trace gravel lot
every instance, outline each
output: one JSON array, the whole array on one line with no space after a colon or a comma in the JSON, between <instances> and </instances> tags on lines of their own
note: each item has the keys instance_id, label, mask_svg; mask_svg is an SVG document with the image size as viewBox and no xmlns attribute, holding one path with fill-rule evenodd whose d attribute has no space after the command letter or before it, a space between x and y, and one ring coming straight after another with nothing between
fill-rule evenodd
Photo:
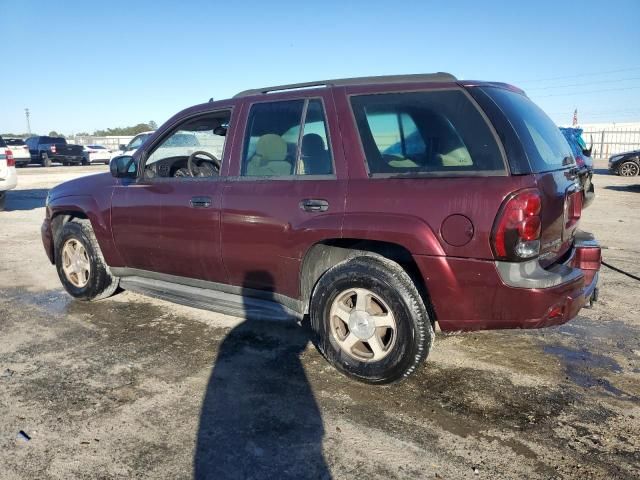
<instances>
[{"instance_id":1,"label":"gravel lot","mask_svg":"<svg viewBox=\"0 0 640 480\"><path fill-rule=\"evenodd\" d=\"M98 303L80 303L65 294L42 249L39 231L47 189L63 180L108 169L98 166L19 169L19 189L9 192L6 211L0 214L0 478L207 478L354 478L640 478L640 283L609 269L602 270L600 302L565 326L535 331L508 331L438 336L428 363L406 382L390 387L372 387L350 381L331 368L309 343L307 329L296 324L249 321L180 306L126 292ZM583 214L582 229L594 232L604 246L604 260L640 276L640 180L609 176L601 164L595 179L598 198Z\"/></svg>"}]
</instances>

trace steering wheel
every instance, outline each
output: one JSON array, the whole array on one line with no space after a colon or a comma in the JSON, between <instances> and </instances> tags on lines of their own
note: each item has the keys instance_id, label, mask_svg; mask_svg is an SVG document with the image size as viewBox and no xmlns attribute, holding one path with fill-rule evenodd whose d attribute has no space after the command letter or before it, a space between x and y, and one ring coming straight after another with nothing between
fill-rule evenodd
<instances>
[{"instance_id":1,"label":"steering wheel","mask_svg":"<svg viewBox=\"0 0 640 480\"><path fill-rule=\"evenodd\" d=\"M212 154L206 151L195 151L188 157L187 164L187 168L189 172L192 177L197 177L196 168L197 168L194 164L194 160L196 156L201 155L208 157L211 161L215 165L218 172L219 173L221 165L221 161Z\"/></svg>"}]
</instances>

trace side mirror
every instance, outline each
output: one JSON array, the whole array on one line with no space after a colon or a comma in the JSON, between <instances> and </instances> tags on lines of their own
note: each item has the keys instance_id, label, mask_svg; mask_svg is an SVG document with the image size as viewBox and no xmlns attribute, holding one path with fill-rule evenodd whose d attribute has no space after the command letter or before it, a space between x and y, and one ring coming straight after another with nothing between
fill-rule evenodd
<instances>
[{"instance_id":1,"label":"side mirror","mask_svg":"<svg viewBox=\"0 0 640 480\"><path fill-rule=\"evenodd\" d=\"M591 157L592 150L592 146L590 146L590 147L586 149L582 149L582 152L584 156Z\"/></svg>"},{"instance_id":2,"label":"side mirror","mask_svg":"<svg viewBox=\"0 0 640 480\"><path fill-rule=\"evenodd\" d=\"M126 145L124 144L120 144L119 146L119 150L122 151L126 151Z\"/></svg>"},{"instance_id":3,"label":"side mirror","mask_svg":"<svg viewBox=\"0 0 640 480\"><path fill-rule=\"evenodd\" d=\"M137 165L135 160L132 156L124 155L120 155L112 158L110 162L110 170L113 177L118 178L136 178L137 174Z\"/></svg>"}]
</instances>

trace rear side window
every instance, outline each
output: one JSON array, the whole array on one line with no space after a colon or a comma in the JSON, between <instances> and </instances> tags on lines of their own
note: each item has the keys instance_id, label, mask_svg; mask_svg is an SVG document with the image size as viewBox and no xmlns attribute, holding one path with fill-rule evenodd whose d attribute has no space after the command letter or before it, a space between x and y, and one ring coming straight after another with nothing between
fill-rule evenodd
<instances>
[{"instance_id":1,"label":"rear side window","mask_svg":"<svg viewBox=\"0 0 640 480\"><path fill-rule=\"evenodd\" d=\"M61 137L40 137L39 143L44 144L66 144L66 139Z\"/></svg>"},{"instance_id":2,"label":"rear side window","mask_svg":"<svg viewBox=\"0 0 640 480\"><path fill-rule=\"evenodd\" d=\"M517 92L495 87L486 87L482 89L498 106L513 128L526 154L532 172L537 173L565 168L575 162L569 145L560 130L544 112L526 96Z\"/></svg>"},{"instance_id":3,"label":"rear side window","mask_svg":"<svg viewBox=\"0 0 640 480\"><path fill-rule=\"evenodd\" d=\"M242 175L253 177L280 177L298 175L327 175L333 173L333 166L323 105L320 99L295 100L259 103L252 106L249 114L243 152Z\"/></svg>"},{"instance_id":4,"label":"rear side window","mask_svg":"<svg viewBox=\"0 0 640 480\"><path fill-rule=\"evenodd\" d=\"M370 174L430 174L468 173L481 172L485 174L503 174L505 170L503 158L495 139L482 115L463 92L458 90L400 93L354 96L351 100Z\"/></svg>"}]
</instances>

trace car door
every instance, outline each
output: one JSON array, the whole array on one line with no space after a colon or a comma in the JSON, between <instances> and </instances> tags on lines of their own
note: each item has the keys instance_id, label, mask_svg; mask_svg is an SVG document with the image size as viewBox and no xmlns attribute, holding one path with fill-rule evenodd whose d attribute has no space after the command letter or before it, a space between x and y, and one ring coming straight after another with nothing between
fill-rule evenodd
<instances>
[{"instance_id":1,"label":"car door","mask_svg":"<svg viewBox=\"0 0 640 480\"><path fill-rule=\"evenodd\" d=\"M238 129L231 164L233 175L224 186L222 213L222 254L231 284L247 288L265 290L295 298L299 295L299 274L302 258L309 247L319 240L329 237L339 237L346 193L346 175L331 92L321 91L316 96L285 95L283 100L272 101L270 97L247 103L243 109L242 131Z\"/></svg>"},{"instance_id":2,"label":"car door","mask_svg":"<svg viewBox=\"0 0 640 480\"><path fill-rule=\"evenodd\" d=\"M220 258L220 208L224 170L226 165L224 146L233 111L232 107L222 108L187 116L166 128L160 136L136 156L140 161L138 177L135 181L123 181L115 187L112 202L112 227L115 243L127 267L146 272L225 283L226 275ZM193 157L192 168L188 165L188 157L197 150L206 152ZM217 171L210 156L221 160L222 166Z\"/></svg>"}]
</instances>

